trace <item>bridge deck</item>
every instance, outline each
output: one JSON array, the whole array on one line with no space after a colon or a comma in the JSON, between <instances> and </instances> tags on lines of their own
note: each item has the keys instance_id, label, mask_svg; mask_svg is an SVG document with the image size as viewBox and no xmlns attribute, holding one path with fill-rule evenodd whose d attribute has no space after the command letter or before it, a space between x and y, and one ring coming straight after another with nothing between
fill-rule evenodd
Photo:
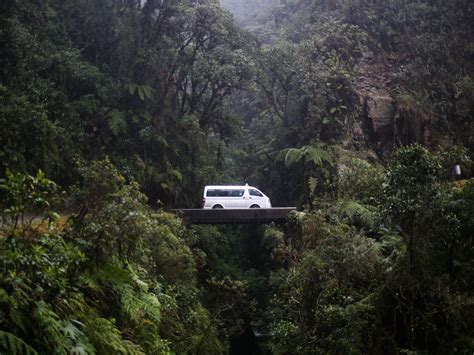
<instances>
[{"instance_id":1,"label":"bridge deck","mask_svg":"<svg viewBox=\"0 0 474 355\"><path fill-rule=\"evenodd\" d=\"M258 209L183 209L178 210L179 213L193 224L252 224L276 222L285 220L289 213L297 209L294 207L278 207L280 208Z\"/></svg>"}]
</instances>

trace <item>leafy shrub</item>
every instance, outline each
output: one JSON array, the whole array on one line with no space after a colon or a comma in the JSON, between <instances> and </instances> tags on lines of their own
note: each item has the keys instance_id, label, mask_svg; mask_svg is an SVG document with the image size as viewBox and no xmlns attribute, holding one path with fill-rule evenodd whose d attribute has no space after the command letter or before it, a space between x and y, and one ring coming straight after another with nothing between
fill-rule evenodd
<instances>
[{"instance_id":1,"label":"leafy shrub","mask_svg":"<svg viewBox=\"0 0 474 355\"><path fill-rule=\"evenodd\" d=\"M381 192L383 175L383 169L379 166L375 164L371 164L364 160L357 158L348 158L339 162L337 183L336 181L338 195L340 198L359 201L363 203L375 204L381 196Z\"/></svg>"},{"instance_id":2,"label":"leafy shrub","mask_svg":"<svg viewBox=\"0 0 474 355\"><path fill-rule=\"evenodd\" d=\"M35 176L19 173L13 173L7 170L6 177L0 180L0 204L2 223L1 229L8 235L14 235L21 231L23 235L28 232L37 232L41 223L38 222L35 229L33 223L35 219L42 219L43 222L48 220L48 225L60 217L52 211L52 205L58 197L58 186L52 181L48 180L40 169Z\"/></svg>"},{"instance_id":3,"label":"leafy shrub","mask_svg":"<svg viewBox=\"0 0 474 355\"><path fill-rule=\"evenodd\" d=\"M96 173L108 175L108 185L98 190L94 182L100 179L91 170L84 189L77 194L89 202L90 211L61 232L57 230L39 231L36 239L24 238L24 229L0 238L0 349L13 353L69 353L132 354L157 353L161 354L203 351L207 353L222 353L223 346L218 337L214 322L206 308L202 306L197 288L196 269L193 255L185 242L185 228L176 216L162 212L153 212L144 204L145 200L135 184L127 184L110 162L97 162ZM8 203L27 207L30 201L36 202L39 207L48 207L55 185L41 174L36 178L13 173L3 183ZM10 210L3 209L2 218L10 218Z\"/></svg>"},{"instance_id":4,"label":"leafy shrub","mask_svg":"<svg viewBox=\"0 0 474 355\"><path fill-rule=\"evenodd\" d=\"M272 276L272 283L277 286L278 293L274 298L272 307L273 321L272 330L274 337L271 341L272 349L277 353L287 353L295 349L300 353L318 353L337 352L364 353L369 346L367 339L373 330L372 325L375 318L375 306L370 296L377 288L383 274L382 263L382 256L376 243L371 240L353 233L347 227L329 224L316 214L305 218L303 222L305 243L287 270L282 270Z\"/></svg>"}]
</instances>

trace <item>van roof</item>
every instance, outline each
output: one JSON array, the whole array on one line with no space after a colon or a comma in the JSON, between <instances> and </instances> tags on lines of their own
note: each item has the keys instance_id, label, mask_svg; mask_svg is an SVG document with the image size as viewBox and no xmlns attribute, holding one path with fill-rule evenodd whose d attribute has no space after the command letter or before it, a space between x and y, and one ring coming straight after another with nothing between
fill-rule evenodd
<instances>
[{"instance_id":1,"label":"van roof","mask_svg":"<svg viewBox=\"0 0 474 355\"><path fill-rule=\"evenodd\" d=\"M252 188L256 188L251 186L250 187L247 183L246 185L211 185L205 186L204 190L213 189L239 189Z\"/></svg>"}]
</instances>

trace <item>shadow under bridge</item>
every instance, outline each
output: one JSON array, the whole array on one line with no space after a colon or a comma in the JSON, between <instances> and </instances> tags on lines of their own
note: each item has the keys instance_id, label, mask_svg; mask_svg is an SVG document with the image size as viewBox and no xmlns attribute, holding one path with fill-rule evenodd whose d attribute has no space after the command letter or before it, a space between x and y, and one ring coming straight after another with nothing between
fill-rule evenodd
<instances>
[{"instance_id":1,"label":"shadow under bridge","mask_svg":"<svg viewBox=\"0 0 474 355\"><path fill-rule=\"evenodd\" d=\"M176 210L184 219L192 224L262 224L274 222L282 222L287 218L289 214L296 210L296 207L279 207L275 208L264 208L236 209L182 209Z\"/></svg>"}]
</instances>

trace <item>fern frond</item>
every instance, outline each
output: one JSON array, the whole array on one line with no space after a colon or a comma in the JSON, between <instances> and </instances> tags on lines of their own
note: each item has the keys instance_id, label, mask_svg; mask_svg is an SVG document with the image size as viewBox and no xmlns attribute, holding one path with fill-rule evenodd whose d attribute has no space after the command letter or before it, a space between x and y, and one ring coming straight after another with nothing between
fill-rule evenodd
<instances>
[{"instance_id":1,"label":"fern frond","mask_svg":"<svg viewBox=\"0 0 474 355\"><path fill-rule=\"evenodd\" d=\"M112 110L114 111L110 112L107 118L107 122L110 128L114 135L118 135L122 133L127 132L126 131L128 127L124 113L117 110Z\"/></svg>"},{"instance_id":2,"label":"fern frond","mask_svg":"<svg viewBox=\"0 0 474 355\"><path fill-rule=\"evenodd\" d=\"M119 299L122 307L122 311L127 315L129 319L133 321L138 323L140 321L141 313L140 311L142 307L142 302L134 293L132 286L128 285L114 285L114 292L117 293Z\"/></svg>"},{"instance_id":3,"label":"fern frond","mask_svg":"<svg viewBox=\"0 0 474 355\"><path fill-rule=\"evenodd\" d=\"M52 310L50 305L43 301L37 302L37 308L33 315L38 322L41 327L42 334L46 343L47 343L49 348L56 349L58 353L67 353L67 352L71 345L70 341L67 337L64 332L64 325L57 314Z\"/></svg>"},{"instance_id":4,"label":"fern frond","mask_svg":"<svg viewBox=\"0 0 474 355\"><path fill-rule=\"evenodd\" d=\"M131 285L114 285L114 291L120 300L121 305L124 312L130 320L136 323L140 323L145 316L153 320L154 322L159 323L161 318L161 304L157 297L153 293L136 292Z\"/></svg>"},{"instance_id":5,"label":"fern frond","mask_svg":"<svg viewBox=\"0 0 474 355\"><path fill-rule=\"evenodd\" d=\"M142 308L146 315L154 321L154 322L159 323L161 319L161 304L157 297L150 293L146 293L148 294L144 294L141 296L142 304Z\"/></svg>"},{"instance_id":6,"label":"fern frond","mask_svg":"<svg viewBox=\"0 0 474 355\"><path fill-rule=\"evenodd\" d=\"M289 149L288 149L285 155L285 161L284 159L285 165L286 167L290 167L301 160L302 156L302 151L299 149L295 148L291 148Z\"/></svg>"},{"instance_id":7,"label":"fern frond","mask_svg":"<svg viewBox=\"0 0 474 355\"><path fill-rule=\"evenodd\" d=\"M38 352L24 341L11 333L3 331L0 331L0 344L1 348L6 351L6 353L14 355L38 355Z\"/></svg>"},{"instance_id":8,"label":"fern frond","mask_svg":"<svg viewBox=\"0 0 474 355\"><path fill-rule=\"evenodd\" d=\"M354 201L350 201L343 204L343 213L353 222L358 218L362 223L366 225L373 226L375 222L375 218L374 213L370 209L363 205Z\"/></svg>"},{"instance_id":9,"label":"fern frond","mask_svg":"<svg viewBox=\"0 0 474 355\"><path fill-rule=\"evenodd\" d=\"M115 265L110 264L105 266L96 272L93 276L96 279L100 281L112 282L114 284L129 284L133 282L133 276L128 269L124 269L119 267Z\"/></svg>"},{"instance_id":10,"label":"fern frond","mask_svg":"<svg viewBox=\"0 0 474 355\"><path fill-rule=\"evenodd\" d=\"M92 355L96 353L95 349L83 332L79 328L83 328L86 326L84 324L76 320L66 320L62 321L63 327L63 333L71 342L69 353L71 355Z\"/></svg>"},{"instance_id":11,"label":"fern frond","mask_svg":"<svg viewBox=\"0 0 474 355\"><path fill-rule=\"evenodd\" d=\"M320 166L324 163L326 162L332 165L334 162L332 157L330 153L324 148L318 145L319 146L308 146L306 149L307 159L306 157L307 162L312 160L315 164L316 166Z\"/></svg>"},{"instance_id":12,"label":"fern frond","mask_svg":"<svg viewBox=\"0 0 474 355\"><path fill-rule=\"evenodd\" d=\"M317 166L321 166L325 163L334 164L333 158L329 151L319 144L314 145L308 145L301 148L290 148L284 149L279 152L277 156L277 160L283 161L286 167L288 168L301 161L308 162L312 161Z\"/></svg>"},{"instance_id":13,"label":"fern frond","mask_svg":"<svg viewBox=\"0 0 474 355\"><path fill-rule=\"evenodd\" d=\"M85 331L88 337L96 349L98 354L125 354L142 355L144 353L139 346L129 341L123 339L120 331L116 326L114 320L111 320L95 316L92 313L86 321L86 327Z\"/></svg>"}]
</instances>

